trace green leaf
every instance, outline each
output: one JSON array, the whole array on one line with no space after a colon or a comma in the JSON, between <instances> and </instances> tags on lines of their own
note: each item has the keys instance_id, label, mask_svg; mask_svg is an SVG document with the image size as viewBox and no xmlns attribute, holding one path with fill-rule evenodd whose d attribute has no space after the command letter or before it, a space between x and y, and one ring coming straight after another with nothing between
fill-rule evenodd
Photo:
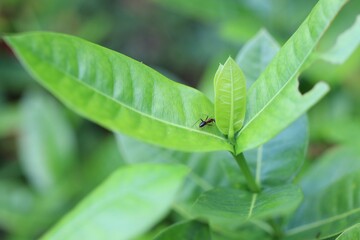
<instances>
[{"instance_id":1,"label":"green leaf","mask_svg":"<svg viewBox=\"0 0 360 240\"><path fill-rule=\"evenodd\" d=\"M232 147L215 127L208 127L204 129L193 127L195 122L204 114L213 115L213 104L200 92L192 88L171 81L157 72L141 63L113 51L101 47L78 38L61 34L49 33L27 33L4 38L25 67L36 79L69 107L81 115L111 130L118 131L150 143L181 150L192 151L233 150Z\"/></svg>"},{"instance_id":2,"label":"green leaf","mask_svg":"<svg viewBox=\"0 0 360 240\"><path fill-rule=\"evenodd\" d=\"M360 198L357 196L360 191L360 157L360 153L358 149L344 147L333 150L317 161L302 178L300 184L304 194L304 200L288 224L286 231L287 239L295 240L310 239L316 238L316 236L321 239L333 236L343 231L350 226L357 223L360 218Z\"/></svg>"},{"instance_id":3,"label":"green leaf","mask_svg":"<svg viewBox=\"0 0 360 240\"><path fill-rule=\"evenodd\" d=\"M16 232L16 233L23 232L27 225L28 217L31 212L35 202L36 198L34 194L30 189L23 185L17 182L2 179L0 182L0 224L1 228L13 233Z\"/></svg>"},{"instance_id":4,"label":"green leaf","mask_svg":"<svg viewBox=\"0 0 360 240\"><path fill-rule=\"evenodd\" d=\"M248 87L249 89L270 62L279 50L280 49L279 45L268 32L264 29L262 29L250 40L242 47L238 54L236 58L237 63L243 71L246 78L247 89Z\"/></svg>"},{"instance_id":5,"label":"green leaf","mask_svg":"<svg viewBox=\"0 0 360 240\"><path fill-rule=\"evenodd\" d=\"M245 117L246 103L246 83L244 75L241 70L237 64L233 59L229 57L224 65L220 65L215 75L214 81L215 97L215 114L216 124L219 130L231 140L234 138L234 134L241 129Z\"/></svg>"},{"instance_id":6,"label":"green leaf","mask_svg":"<svg viewBox=\"0 0 360 240\"><path fill-rule=\"evenodd\" d=\"M226 152L188 153L175 151L147 144L123 135L116 134L118 145L120 150L123 154L125 161L132 164L143 162L148 162L179 163L187 165L193 170L188 177L187 186L181 193L177 200L176 210L187 217L193 213L189 208L198 195L207 190L217 187L240 187L244 186L244 180L239 168L230 154ZM306 117L301 117L277 136L257 149L246 151L245 155L254 176L259 185L270 187L282 185L293 180L303 163L308 141L307 122Z\"/></svg>"},{"instance_id":7,"label":"green leaf","mask_svg":"<svg viewBox=\"0 0 360 240\"><path fill-rule=\"evenodd\" d=\"M266 69L248 91L246 116L245 123L238 135L236 147L236 153L259 146L273 137L306 111L320 99L328 90L328 86L324 83L318 83L311 91L304 95L299 94L297 78L302 68L306 66L306 63L326 30L340 9L345 4L346 0L320 0L300 27L281 49Z\"/></svg>"},{"instance_id":8,"label":"green leaf","mask_svg":"<svg viewBox=\"0 0 360 240\"><path fill-rule=\"evenodd\" d=\"M211 238L208 225L206 225L196 221L184 221L186 222L181 222L174 224L158 234L154 239L155 240L182 240L186 239L187 240L203 240L208 239L210 240Z\"/></svg>"},{"instance_id":9,"label":"green leaf","mask_svg":"<svg viewBox=\"0 0 360 240\"><path fill-rule=\"evenodd\" d=\"M302 116L270 141L259 147L245 152L244 154L252 171L258 185L271 186L277 186L291 182L298 172L303 164L308 144L308 124L306 116Z\"/></svg>"},{"instance_id":10,"label":"green leaf","mask_svg":"<svg viewBox=\"0 0 360 240\"><path fill-rule=\"evenodd\" d=\"M217 226L223 228L228 228L233 229L250 220L259 219L275 216L288 213L294 210L300 203L302 199L302 194L299 188L295 185L284 185L282 186L263 190L261 193L255 194L247 191L231 188L217 188L203 193L194 204L194 210L197 216L208 220L212 226Z\"/></svg>"},{"instance_id":11,"label":"green leaf","mask_svg":"<svg viewBox=\"0 0 360 240\"><path fill-rule=\"evenodd\" d=\"M226 229L213 229L212 236L212 240L269 240L273 239L273 230L272 230L270 225L263 221L250 221L240 226L234 231L230 231Z\"/></svg>"},{"instance_id":12,"label":"green leaf","mask_svg":"<svg viewBox=\"0 0 360 240\"><path fill-rule=\"evenodd\" d=\"M344 231L341 235L336 238L336 240L351 240L360 239L360 223L351 227Z\"/></svg>"},{"instance_id":13,"label":"green leaf","mask_svg":"<svg viewBox=\"0 0 360 240\"><path fill-rule=\"evenodd\" d=\"M123 155L125 161L131 164L136 164L144 162L163 163L178 163L186 165L192 169L186 180L186 186L177 197L175 205L175 210L183 216L188 217L192 217L191 207L193 203L202 192L209 190L215 187L238 185L241 173L233 158L229 153L224 151L214 152L190 153L163 148L145 143L120 134L116 134L118 144L120 151Z\"/></svg>"},{"instance_id":14,"label":"green leaf","mask_svg":"<svg viewBox=\"0 0 360 240\"><path fill-rule=\"evenodd\" d=\"M74 133L61 108L53 99L43 93L34 91L27 93L22 101L21 108L22 115L21 132L19 143L19 149L21 164L26 176L33 186L38 191L44 193L60 185L66 175L68 176L75 163L75 138Z\"/></svg>"},{"instance_id":15,"label":"green leaf","mask_svg":"<svg viewBox=\"0 0 360 240\"><path fill-rule=\"evenodd\" d=\"M186 167L178 165L150 164L136 164L119 169L113 174L101 185L81 202L45 235L42 239L130 239L140 235L148 230L167 214L186 175L188 171Z\"/></svg>"},{"instance_id":16,"label":"green leaf","mask_svg":"<svg viewBox=\"0 0 360 240\"><path fill-rule=\"evenodd\" d=\"M353 25L339 36L336 41L336 42L333 47L326 52L322 53L321 53L319 57L324 60L330 62L334 64L341 64L345 62L347 60L360 44L360 15L358 15Z\"/></svg>"},{"instance_id":17,"label":"green leaf","mask_svg":"<svg viewBox=\"0 0 360 240\"><path fill-rule=\"evenodd\" d=\"M3 138L11 134L18 129L20 120L20 113L19 108L18 106L6 105L0 105L0 137Z\"/></svg>"}]
</instances>

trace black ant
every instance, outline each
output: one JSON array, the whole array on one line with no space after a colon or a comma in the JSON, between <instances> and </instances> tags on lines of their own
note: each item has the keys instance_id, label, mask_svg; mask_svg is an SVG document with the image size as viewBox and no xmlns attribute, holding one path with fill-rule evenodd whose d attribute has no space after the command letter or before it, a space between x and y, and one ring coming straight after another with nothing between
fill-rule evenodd
<instances>
[{"instance_id":1,"label":"black ant","mask_svg":"<svg viewBox=\"0 0 360 240\"><path fill-rule=\"evenodd\" d=\"M206 126L207 125L211 126L211 124L215 122L215 119L213 118L209 118L208 116L204 119L206 120L204 120L200 118L200 122L201 121L199 125L199 128L202 128ZM195 125L199 120L194 124Z\"/></svg>"}]
</instances>

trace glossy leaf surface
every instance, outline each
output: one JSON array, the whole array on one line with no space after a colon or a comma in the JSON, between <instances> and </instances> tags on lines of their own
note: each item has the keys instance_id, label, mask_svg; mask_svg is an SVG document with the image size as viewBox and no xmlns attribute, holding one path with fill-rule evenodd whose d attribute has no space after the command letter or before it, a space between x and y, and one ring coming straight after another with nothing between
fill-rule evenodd
<instances>
[{"instance_id":1,"label":"glossy leaf surface","mask_svg":"<svg viewBox=\"0 0 360 240\"><path fill-rule=\"evenodd\" d=\"M237 64L233 59L229 57L224 65L220 65L215 75L214 81L215 99L215 113L216 125L220 131L230 139L234 139L234 134L241 129L245 117L246 103L246 84L245 77L243 73Z\"/></svg>"},{"instance_id":2,"label":"glossy leaf surface","mask_svg":"<svg viewBox=\"0 0 360 240\"><path fill-rule=\"evenodd\" d=\"M109 50L75 37L52 33L39 33L35 32L11 36L5 38L25 67L38 81L73 110L111 130L118 131L148 142L171 148L188 151L232 150L233 149L216 128L199 129L193 125L204 114L213 115L213 104L200 92L192 88L171 81L157 72L141 63L113 51Z\"/></svg>"},{"instance_id":3,"label":"glossy leaf surface","mask_svg":"<svg viewBox=\"0 0 360 240\"><path fill-rule=\"evenodd\" d=\"M231 188L217 188L203 193L194 204L194 210L197 216L207 220L211 223L211 225L234 229L249 220L255 219L259 219L291 212L299 205L302 199L302 194L299 188L294 185L284 185L284 186L266 189L257 195L247 191Z\"/></svg>"},{"instance_id":4,"label":"glossy leaf surface","mask_svg":"<svg viewBox=\"0 0 360 240\"><path fill-rule=\"evenodd\" d=\"M291 219L286 229L287 239L311 239L317 236L321 239L333 236L343 231L350 226L357 223L360 218L360 199L359 195L360 191L360 153L358 149L348 148L344 148L346 147L333 150L317 161L307 173L302 178L300 184L304 194L304 201Z\"/></svg>"},{"instance_id":5,"label":"glossy leaf surface","mask_svg":"<svg viewBox=\"0 0 360 240\"><path fill-rule=\"evenodd\" d=\"M138 164L119 169L79 204L45 235L42 239L131 239L147 231L157 222L166 215L188 171L186 167L182 166L155 164Z\"/></svg>"},{"instance_id":6,"label":"glossy leaf surface","mask_svg":"<svg viewBox=\"0 0 360 240\"><path fill-rule=\"evenodd\" d=\"M310 14L295 33L280 50L266 69L248 91L247 106L247 111L245 123L237 138L236 152L239 153L245 150L256 147L269 140L301 115L319 100L328 90L328 86L324 83L319 83L309 92L302 96L298 90L297 78L300 72L305 65L326 30L340 9L345 4L346 0L320 0Z\"/></svg>"}]
</instances>

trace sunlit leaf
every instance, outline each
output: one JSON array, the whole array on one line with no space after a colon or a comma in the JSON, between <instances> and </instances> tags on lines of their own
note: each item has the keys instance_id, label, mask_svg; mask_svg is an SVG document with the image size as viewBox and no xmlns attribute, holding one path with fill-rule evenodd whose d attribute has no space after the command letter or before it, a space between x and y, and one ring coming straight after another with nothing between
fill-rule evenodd
<instances>
[{"instance_id":1,"label":"sunlit leaf","mask_svg":"<svg viewBox=\"0 0 360 240\"><path fill-rule=\"evenodd\" d=\"M163 146L181 150L190 151L233 150L231 146L216 128L200 129L193 124L205 114L212 116L214 109L213 104L200 92L192 88L173 82L157 72L143 64L113 51L101 47L78 38L61 34L43 32L20 34L5 38L25 67L32 75L38 81L73 110L111 130L118 131L145 141Z\"/></svg>"}]
</instances>

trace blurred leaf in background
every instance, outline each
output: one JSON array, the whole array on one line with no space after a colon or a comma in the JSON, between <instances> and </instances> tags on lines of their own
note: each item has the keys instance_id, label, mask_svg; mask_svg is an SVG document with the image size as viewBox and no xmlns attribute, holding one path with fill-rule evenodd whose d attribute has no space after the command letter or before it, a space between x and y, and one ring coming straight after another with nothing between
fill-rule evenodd
<instances>
[{"instance_id":1,"label":"blurred leaf in background","mask_svg":"<svg viewBox=\"0 0 360 240\"><path fill-rule=\"evenodd\" d=\"M117 143L111 133L79 117L60 106L51 96L43 93L25 72L5 44L0 41L0 238L19 239L35 239L39 236L119 167L144 161L155 162L180 162L194 169L185 180L189 187L183 190L174 206L176 214L171 213L172 220L190 215L190 207L199 194L212 188L232 186L242 188L243 178L226 153L192 154L159 149L119 135ZM191 85L196 85L202 77L201 89L212 89L212 80L219 62L224 62L229 55L236 56L238 49L261 29L267 29L271 36L263 30L243 48L243 54L238 56L237 61L244 70L248 86L257 78L255 72L261 72L278 48L272 36L282 44L296 29L317 1L251 0L242 1L196 0L192 1L170 0L109 0L105 1L85 0L27 0L0 0L0 34L37 30L51 30L76 35L123 53L172 75ZM320 60L301 76L300 91L305 92L321 79L331 84L332 89L330 94L311 110L309 116L310 158L315 160L315 170L305 171L298 179L306 195L321 205L324 199L335 200L325 196L348 190L346 181L358 178L356 166L349 175L345 166L339 171L338 165L345 161L351 167L357 158L349 146L356 148L360 147L360 71L360 47L340 66ZM259 156L266 156L269 161L263 162L260 181L265 185L274 185L284 181L291 181L303 162L302 157L306 149L306 118L301 119L264 146L246 153L254 173L257 169ZM334 46L337 36L353 25L360 8L360 1L352 0L341 12L318 47L318 54L326 52ZM266 239L266 235L255 231L258 227L252 225L238 231L245 236ZM275 165L277 159L296 161L295 167L284 174L288 163L284 161L281 169ZM168 231L194 231L192 222L174 227ZM300 222L302 212L298 211L288 227L291 234L291 224ZM321 158L322 153L335 145L342 145L347 147L333 150ZM323 186L321 196L317 198L311 188ZM337 213L341 214L351 206L337 206ZM305 201L300 208L311 212ZM315 179L318 175L329 181L319 182ZM251 60L264 63L258 66L250 64ZM286 151L296 145L296 154ZM206 236L207 226L201 226L202 232ZM301 221L305 224L311 220L304 217ZM329 230L322 226L320 232L325 233ZM277 175L270 173L275 169L280 169ZM333 178L334 172L338 173L338 179ZM314 162L305 162L310 168ZM319 231L315 229L311 234L316 235ZM251 54L245 54L250 47Z\"/></svg>"}]
</instances>

